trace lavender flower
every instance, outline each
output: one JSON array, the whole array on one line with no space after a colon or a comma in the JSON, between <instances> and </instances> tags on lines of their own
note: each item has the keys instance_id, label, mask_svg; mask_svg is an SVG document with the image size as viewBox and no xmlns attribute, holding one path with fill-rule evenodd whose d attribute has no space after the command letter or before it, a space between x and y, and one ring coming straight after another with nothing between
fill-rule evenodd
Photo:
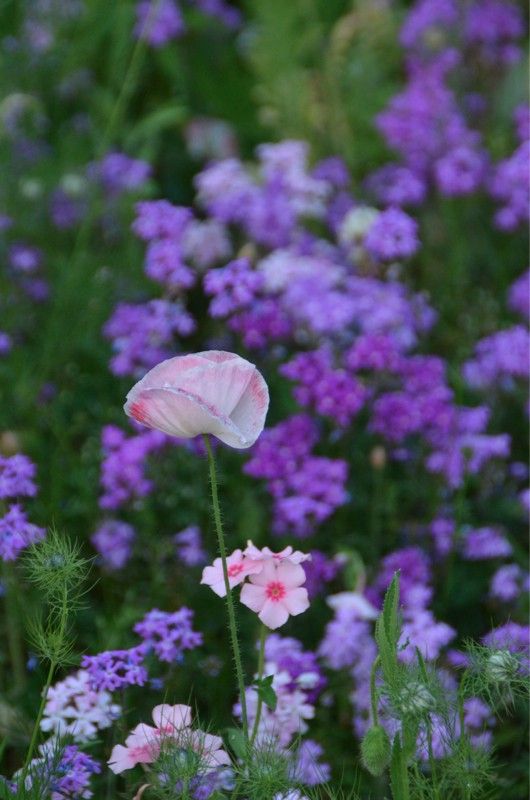
<instances>
[{"instance_id":1,"label":"lavender flower","mask_svg":"<svg viewBox=\"0 0 530 800\"><path fill-rule=\"evenodd\" d=\"M190 609L183 607L174 612L165 612L155 609L148 612L144 618L134 626L134 630L143 640L145 645L154 652L161 662L178 662L182 660L184 651L196 648L202 644L202 634L192 629L193 613Z\"/></svg>"},{"instance_id":2,"label":"lavender flower","mask_svg":"<svg viewBox=\"0 0 530 800\"><path fill-rule=\"evenodd\" d=\"M143 686L147 682L148 675L144 662L147 650L143 644L126 650L105 651L94 656L82 656L81 665L89 675L89 684L92 690L97 692L104 691L112 692L133 685Z\"/></svg>"},{"instance_id":3,"label":"lavender flower","mask_svg":"<svg viewBox=\"0 0 530 800\"><path fill-rule=\"evenodd\" d=\"M91 541L93 545L98 552L106 569L115 570L122 569L127 563L131 556L132 547L135 537L135 532L132 526L124 522L117 520L107 520L99 526L97 530L91 537Z\"/></svg>"}]
</instances>

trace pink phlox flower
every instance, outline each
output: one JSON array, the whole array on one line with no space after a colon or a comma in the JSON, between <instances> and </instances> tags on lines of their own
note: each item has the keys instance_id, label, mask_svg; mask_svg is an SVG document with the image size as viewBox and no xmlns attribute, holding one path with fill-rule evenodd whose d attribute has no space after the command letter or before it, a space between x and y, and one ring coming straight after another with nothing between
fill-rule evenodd
<instances>
[{"instance_id":1,"label":"pink phlox flower","mask_svg":"<svg viewBox=\"0 0 530 800\"><path fill-rule=\"evenodd\" d=\"M191 725L191 707L179 704L172 706L166 704L156 705L152 712L152 717L156 727L151 726L141 723L136 726L125 740L125 745L116 745L113 749L108 764L110 769L117 774L132 768L139 763L152 764L159 755L162 743L165 739L178 737L180 733Z\"/></svg>"},{"instance_id":2,"label":"pink phlox flower","mask_svg":"<svg viewBox=\"0 0 530 800\"><path fill-rule=\"evenodd\" d=\"M230 589L243 582L247 576L261 572L263 568L263 562L249 558L238 548L227 559L227 567ZM209 586L218 596L223 597L226 595L222 562L221 558L215 558L213 565L204 568L202 576L201 583Z\"/></svg>"},{"instance_id":3,"label":"pink phlox flower","mask_svg":"<svg viewBox=\"0 0 530 800\"><path fill-rule=\"evenodd\" d=\"M279 552L272 552L269 547L258 548L253 544L251 540L247 540L247 546L244 552L245 555L255 560L260 561L271 558L276 562L289 561L294 564L299 564L312 558L311 554L306 554L300 551L294 549L289 545Z\"/></svg>"},{"instance_id":4,"label":"pink phlox flower","mask_svg":"<svg viewBox=\"0 0 530 800\"><path fill-rule=\"evenodd\" d=\"M240 599L242 603L257 613L261 621L269 628L273 630L286 623L290 615L297 615L304 612L309 606L309 602L307 590L301 586L306 580L305 572L300 564L295 564L288 560L284 560L277 563L272 557L263 561L263 569L258 573L249 576L249 582L242 587Z\"/></svg>"}]
</instances>

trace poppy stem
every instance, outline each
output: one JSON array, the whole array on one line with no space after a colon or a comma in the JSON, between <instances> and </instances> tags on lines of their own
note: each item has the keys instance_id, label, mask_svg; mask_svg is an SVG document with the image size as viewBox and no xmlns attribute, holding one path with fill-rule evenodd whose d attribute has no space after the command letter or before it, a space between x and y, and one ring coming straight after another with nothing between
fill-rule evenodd
<instances>
[{"instance_id":1,"label":"poppy stem","mask_svg":"<svg viewBox=\"0 0 530 800\"><path fill-rule=\"evenodd\" d=\"M203 437L208 457L212 504L214 519L217 535L219 552L222 563L224 581L226 592L226 600L232 651L240 696L242 726L245 739L248 744L248 721L245 690L245 684L239 643L237 631L237 625L234 602L229 581L226 548L219 501L217 477L215 460L209 437L205 433Z\"/></svg>"}]
</instances>

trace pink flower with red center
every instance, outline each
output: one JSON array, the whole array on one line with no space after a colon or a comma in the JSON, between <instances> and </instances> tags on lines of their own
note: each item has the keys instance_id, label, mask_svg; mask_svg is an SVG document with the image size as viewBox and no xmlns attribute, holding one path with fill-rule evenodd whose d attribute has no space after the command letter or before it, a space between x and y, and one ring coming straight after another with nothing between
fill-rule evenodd
<instances>
[{"instance_id":1,"label":"pink flower with red center","mask_svg":"<svg viewBox=\"0 0 530 800\"><path fill-rule=\"evenodd\" d=\"M129 391L124 408L126 414L146 426L180 438L192 438L201 434L212 434L229 446L244 449L250 447L262 432L269 403L267 383L254 365L235 354L222 351L204 351L163 361L152 369Z\"/></svg>"},{"instance_id":2,"label":"pink flower with red center","mask_svg":"<svg viewBox=\"0 0 530 800\"><path fill-rule=\"evenodd\" d=\"M251 540L247 540L247 546L244 552L245 555L254 560L261 561L271 558L276 562L289 561L294 564L299 564L307 560L311 560L311 554L306 554L294 549L290 545L286 547L281 551L276 553L272 551L267 546L260 549L255 546Z\"/></svg>"},{"instance_id":3,"label":"pink flower with red center","mask_svg":"<svg viewBox=\"0 0 530 800\"><path fill-rule=\"evenodd\" d=\"M116 745L113 749L108 763L111 770L117 774L132 768L138 764L150 764L156 761L160 754L163 742L168 747L173 741L177 748L196 752L200 757L200 765L197 771L206 771L217 767L231 765L231 759L223 748L223 742L221 738L202 731L191 729L191 707L184 705L174 705L162 704L153 709L152 715L156 728L142 723L134 728L125 741L125 745Z\"/></svg>"},{"instance_id":4,"label":"pink flower with red center","mask_svg":"<svg viewBox=\"0 0 530 800\"><path fill-rule=\"evenodd\" d=\"M158 757L164 737L174 738L184 729L188 728L191 724L191 707L179 704L172 706L164 703L155 707L152 712L152 717L156 727L151 726L141 723L134 728L125 741L125 745L116 745L113 749L108 763L111 770L117 774L132 768L139 763L146 764L153 763Z\"/></svg>"},{"instance_id":5,"label":"pink flower with red center","mask_svg":"<svg viewBox=\"0 0 530 800\"><path fill-rule=\"evenodd\" d=\"M302 585L306 579L305 573L301 565L285 560L279 562L272 558L263 561L263 569L258 573L250 575L249 582L242 587L240 599L242 603L257 613L261 621L269 628L274 630L286 623L290 615L297 615L304 612L309 606L308 592Z\"/></svg>"},{"instance_id":6,"label":"pink flower with red center","mask_svg":"<svg viewBox=\"0 0 530 800\"><path fill-rule=\"evenodd\" d=\"M255 574L261 571L263 567L263 562L254 560L245 556L240 549L236 549L227 559L227 569L230 588L242 583L248 575ZM222 597L226 596L226 589L225 585L221 558L217 558L212 565L204 568L202 576L201 583L209 586L218 596Z\"/></svg>"}]
</instances>

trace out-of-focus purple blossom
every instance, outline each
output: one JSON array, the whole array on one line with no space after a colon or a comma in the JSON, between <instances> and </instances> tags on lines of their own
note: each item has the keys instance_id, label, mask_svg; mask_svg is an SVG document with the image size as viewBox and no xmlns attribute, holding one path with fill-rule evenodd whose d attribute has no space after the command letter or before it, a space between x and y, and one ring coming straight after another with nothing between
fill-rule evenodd
<instances>
[{"instance_id":1,"label":"out-of-focus purple blossom","mask_svg":"<svg viewBox=\"0 0 530 800\"><path fill-rule=\"evenodd\" d=\"M202 222L198 221L190 221L183 232L182 247L184 257L190 260L201 270L207 270L219 262L227 259L231 254L231 245L225 227L216 220L207 220Z\"/></svg>"},{"instance_id":2,"label":"out-of-focus purple blossom","mask_svg":"<svg viewBox=\"0 0 530 800\"><path fill-rule=\"evenodd\" d=\"M179 38L185 31L185 25L180 8L173 0L140 0L136 6L136 25L134 31L136 38L143 39L155 48L160 48L172 39Z\"/></svg>"},{"instance_id":3,"label":"out-of-focus purple blossom","mask_svg":"<svg viewBox=\"0 0 530 800\"><path fill-rule=\"evenodd\" d=\"M12 218L6 214L0 213L0 234L11 228L13 224Z\"/></svg>"},{"instance_id":4,"label":"out-of-focus purple blossom","mask_svg":"<svg viewBox=\"0 0 530 800\"><path fill-rule=\"evenodd\" d=\"M361 370L369 370L377 372L386 372L395 373L399 371L402 365L402 355L396 341L391 335L372 333L367 333L357 337L353 345L346 353L345 361L348 368L354 371Z\"/></svg>"},{"instance_id":5,"label":"out-of-focus purple blossom","mask_svg":"<svg viewBox=\"0 0 530 800\"><path fill-rule=\"evenodd\" d=\"M43 539L45 535L45 530L29 522L26 514L19 504L10 505L5 515L0 520L0 557L5 561L14 561L23 549Z\"/></svg>"},{"instance_id":6,"label":"out-of-focus purple blossom","mask_svg":"<svg viewBox=\"0 0 530 800\"><path fill-rule=\"evenodd\" d=\"M235 158L229 158L210 165L195 177L195 184L197 189L199 202L216 218L225 223L240 222L245 208L248 204L255 189L241 162Z\"/></svg>"},{"instance_id":7,"label":"out-of-focus purple blossom","mask_svg":"<svg viewBox=\"0 0 530 800\"><path fill-rule=\"evenodd\" d=\"M240 335L245 346L250 349L261 349L276 341L284 340L292 333L293 325L286 312L282 309L277 300L271 299L256 300L248 309L237 313L229 320L228 327L234 332Z\"/></svg>"},{"instance_id":8,"label":"out-of-focus purple blossom","mask_svg":"<svg viewBox=\"0 0 530 800\"><path fill-rule=\"evenodd\" d=\"M420 46L427 47L431 43L440 39L447 29L451 29L458 20L458 8L453 0L421 0L414 4L408 13L399 35L400 43L408 49Z\"/></svg>"},{"instance_id":9,"label":"out-of-focus purple blossom","mask_svg":"<svg viewBox=\"0 0 530 800\"><path fill-rule=\"evenodd\" d=\"M147 649L143 644L126 650L106 651L93 656L82 656L81 665L87 672L89 676L89 685L95 691L107 691L111 692L125 688L126 686L135 685L143 686L147 680L148 674L144 664Z\"/></svg>"},{"instance_id":10,"label":"out-of-focus purple blossom","mask_svg":"<svg viewBox=\"0 0 530 800\"><path fill-rule=\"evenodd\" d=\"M462 369L468 383L475 388L486 388L496 386L510 389L513 385L513 378L527 380L530 372L530 335L527 329L521 325L516 325L511 328L497 332L481 340L475 347L475 357L467 362Z\"/></svg>"},{"instance_id":11,"label":"out-of-focus purple blossom","mask_svg":"<svg viewBox=\"0 0 530 800\"><path fill-rule=\"evenodd\" d=\"M39 746L39 757L35 758L29 763L25 783L26 789L31 790L32 786L45 786L51 800L76 800L93 797L90 785L92 776L101 772L101 765L90 756L84 753L75 745L69 745L60 753L60 760L56 764L54 744L48 742Z\"/></svg>"},{"instance_id":12,"label":"out-of-focus purple blossom","mask_svg":"<svg viewBox=\"0 0 530 800\"><path fill-rule=\"evenodd\" d=\"M145 459L152 452L164 447L167 442L167 437L157 431L150 431L129 437L119 428L110 425L104 427L102 433L102 446L104 457L101 469L101 475L100 479L103 490L99 503L100 507L107 510L116 510L132 499L146 496L152 490L152 483L145 475Z\"/></svg>"},{"instance_id":13,"label":"out-of-focus purple blossom","mask_svg":"<svg viewBox=\"0 0 530 800\"><path fill-rule=\"evenodd\" d=\"M330 558L320 551L316 550L311 550L311 560L307 561L304 566L304 571L306 575L306 580L304 585L311 599L325 590L327 584L333 581L341 570L343 566L341 559L337 556Z\"/></svg>"},{"instance_id":14,"label":"out-of-focus purple blossom","mask_svg":"<svg viewBox=\"0 0 530 800\"><path fill-rule=\"evenodd\" d=\"M28 496L32 497L37 493L37 488L34 480L36 472L36 468L33 462L28 458L21 454L17 454L10 457L4 457L0 456L0 499L13 498L24 496Z\"/></svg>"},{"instance_id":15,"label":"out-of-focus purple blossom","mask_svg":"<svg viewBox=\"0 0 530 800\"><path fill-rule=\"evenodd\" d=\"M495 628L482 638L482 642L487 646L491 648L506 649L513 653L525 655L528 659L528 654L530 642L530 626L519 624L515 622L508 622Z\"/></svg>"},{"instance_id":16,"label":"out-of-focus purple blossom","mask_svg":"<svg viewBox=\"0 0 530 800\"><path fill-rule=\"evenodd\" d=\"M530 197L528 172L527 168L530 155L530 142L526 141L519 145L512 155L495 165L489 184L489 192L494 199L500 202L502 206L496 213L494 219L496 226L500 229L506 231L512 231L522 224L527 224Z\"/></svg>"},{"instance_id":17,"label":"out-of-focus purple blossom","mask_svg":"<svg viewBox=\"0 0 530 800\"><path fill-rule=\"evenodd\" d=\"M208 271L204 279L204 291L213 298L210 303L209 314L214 317L225 317L232 313L246 308L251 305L257 293L262 289L264 281L263 275L253 270L249 260L245 258L240 258L229 263L225 268Z\"/></svg>"},{"instance_id":18,"label":"out-of-focus purple blossom","mask_svg":"<svg viewBox=\"0 0 530 800\"><path fill-rule=\"evenodd\" d=\"M8 261L11 268L20 273L25 274L33 274L42 264L42 252L37 248L21 243L15 243L9 247Z\"/></svg>"},{"instance_id":19,"label":"out-of-focus purple blossom","mask_svg":"<svg viewBox=\"0 0 530 800\"><path fill-rule=\"evenodd\" d=\"M319 181L324 181L338 189L344 189L350 184L350 174L347 166L343 159L336 156L332 156L318 162L312 172L312 176Z\"/></svg>"},{"instance_id":20,"label":"out-of-focus purple blossom","mask_svg":"<svg viewBox=\"0 0 530 800\"><path fill-rule=\"evenodd\" d=\"M201 645L203 640L202 634L193 630L192 626L194 611L182 606L177 612L165 612L155 609L148 612L142 620L134 625L134 630L143 640L145 645L154 652L160 661L169 662L178 662L182 660L184 651L193 649Z\"/></svg>"},{"instance_id":21,"label":"out-of-focus purple blossom","mask_svg":"<svg viewBox=\"0 0 530 800\"><path fill-rule=\"evenodd\" d=\"M331 769L329 764L321 761L324 752L322 747L316 742L310 739L304 739L300 744L294 755L295 760L290 768L289 773L292 779L307 786L314 786L319 784L328 782L331 777ZM285 799L289 800L289 794ZM300 800L304 799L300 795ZM294 796L292 800L297 800Z\"/></svg>"},{"instance_id":22,"label":"out-of-focus purple blossom","mask_svg":"<svg viewBox=\"0 0 530 800\"><path fill-rule=\"evenodd\" d=\"M274 500L274 531L279 534L290 533L300 537L308 536L317 525L326 520L336 508L346 501L345 483L347 476L347 464L343 460L311 456L311 451L318 438L315 424L306 415L297 415L264 432L252 450L252 456L243 470L254 477L267 479L268 489Z\"/></svg>"},{"instance_id":23,"label":"out-of-focus purple blossom","mask_svg":"<svg viewBox=\"0 0 530 800\"><path fill-rule=\"evenodd\" d=\"M436 552L443 557L447 556L453 549L454 545L456 527L454 520L441 516L434 519L429 526L429 531L433 539Z\"/></svg>"},{"instance_id":24,"label":"out-of-focus purple blossom","mask_svg":"<svg viewBox=\"0 0 530 800\"><path fill-rule=\"evenodd\" d=\"M427 185L422 176L406 166L395 164L387 164L371 174L366 182L366 187L375 197L379 203L388 206L414 206L419 205L424 201L427 191Z\"/></svg>"},{"instance_id":25,"label":"out-of-focus purple blossom","mask_svg":"<svg viewBox=\"0 0 530 800\"><path fill-rule=\"evenodd\" d=\"M369 598L373 597L379 605L391 582L395 572L400 571L400 599L405 607L416 607L418 603L417 586L427 586L431 580L431 570L429 560L426 554L419 547L407 547L393 552L383 558L379 572L368 593ZM421 606L429 602L432 592L421 598Z\"/></svg>"},{"instance_id":26,"label":"out-of-focus purple blossom","mask_svg":"<svg viewBox=\"0 0 530 800\"><path fill-rule=\"evenodd\" d=\"M132 229L143 241L150 241L158 239L171 239L178 241L185 231L188 224L193 218L192 212L187 207L176 206L165 200L140 201L135 205L136 218L132 225Z\"/></svg>"},{"instance_id":27,"label":"out-of-focus purple blossom","mask_svg":"<svg viewBox=\"0 0 530 800\"><path fill-rule=\"evenodd\" d=\"M75 226L83 217L86 211L86 203L83 198L72 196L62 188L58 187L51 195L49 208L52 221L55 226L60 230L67 230Z\"/></svg>"},{"instance_id":28,"label":"out-of-focus purple blossom","mask_svg":"<svg viewBox=\"0 0 530 800\"><path fill-rule=\"evenodd\" d=\"M530 107L526 104L522 104L515 109L514 114L514 120L518 139L521 143L530 139Z\"/></svg>"},{"instance_id":29,"label":"out-of-focus purple blossom","mask_svg":"<svg viewBox=\"0 0 530 800\"><path fill-rule=\"evenodd\" d=\"M116 520L107 520L101 524L97 530L91 537L91 541L94 547L98 552L105 567L111 570L118 570L123 568L130 559L132 551L132 547L135 537L135 532L132 526L122 521Z\"/></svg>"},{"instance_id":30,"label":"out-of-focus purple blossom","mask_svg":"<svg viewBox=\"0 0 530 800\"><path fill-rule=\"evenodd\" d=\"M104 335L112 341L114 353L111 362L111 368L114 374L120 376L129 375L136 377L174 353L173 340L175 336L189 336L195 329L195 322L193 318L178 301L172 302L162 299L158 299L139 304L119 303L104 328Z\"/></svg>"},{"instance_id":31,"label":"out-of-focus purple blossom","mask_svg":"<svg viewBox=\"0 0 530 800\"><path fill-rule=\"evenodd\" d=\"M468 43L477 47L482 57L487 61L493 64L515 62L520 56L520 48L514 43L524 35L525 28L522 12L516 5L508 0L477 0L466 9L466 15L464 25L464 35Z\"/></svg>"},{"instance_id":32,"label":"out-of-focus purple blossom","mask_svg":"<svg viewBox=\"0 0 530 800\"><path fill-rule=\"evenodd\" d=\"M193 0L194 3L201 12L213 19L218 20L230 29L235 29L241 24L242 18L240 10L224 0Z\"/></svg>"},{"instance_id":33,"label":"out-of-focus purple blossom","mask_svg":"<svg viewBox=\"0 0 530 800\"><path fill-rule=\"evenodd\" d=\"M517 599L521 595L523 591L527 591L530 587L529 579L530 577L528 573L523 571L517 564L509 564L501 567L496 571L491 580L490 587L490 597L506 602L511 602Z\"/></svg>"},{"instance_id":34,"label":"out-of-focus purple blossom","mask_svg":"<svg viewBox=\"0 0 530 800\"><path fill-rule=\"evenodd\" d=\"M463 557L469 560L476 560L502 558L512 554L512 548L509 542L506 538L499 530L489 527L484 527L465 531L462 544L463 553Z\"/></svg>"},{"instance_id":35,"label":"out-of-focus purple blossom","mask_svg":"<svg viewBox=\"0 0 530 800\"><path fill-rule=\"evenodd\" d=\"M416 660L416 647L426 660L433 660L439 657L440 651L454 639L457 633L455 629L443 622L437 621L430 610L414 608L405 611L400 642L399 658L406 663L411 663Z\"/></svg>"},{"instance_id":36,"label":"out-of-focus purple blossom","mask_svg":"<svg viewBox=\"0 0 530 800\"><path fill-rule=\"evenodd\" d=\"M0 357L8 354L11 350L13 345L11 336L5 332L0 331Z\"/></svg>"},{"instance_id":37,"label":"out-of-focus purple blossom","mask_svg":"<svg viewBox=\"0 0 530 800\"><path fill-rule=\"evenodd\" d=\"M266 661L274 663L279 671L286 672L290 677L290 682L284 682L285 688L290 689L300 688L307 693L307 697L311 703L315 703L319 695L326 685L326 680L318 663L317 655L311 651L305 651L300 641L294 638L281 636L272 633L267 639L265 650Z\"/></svg>"},{"instance_id":38,"label":"out-of-focus purple blossom","mask_svg":"<svg viewBox=\"0 0 530 800\"><path fill-rule=\"evenodd\" d=\"M508 297L508 305L513 311L528 319L530 316L530 270L526 270L510 287Z\"/></svg>"},{"instance_id":39,"label":"out-of-focus purple blossom","mask_svg":"<svg viewBox=\"0 0 530 800\"><path fill-rule=\"evenodd\" d=\"M149 243L147 251L145 265L145 272L151 279L157 281L172 291L191 288L196 279L196 275L182 260L182 248L180 243L171 239L163 239Z\"/></svg>"},{"instance_id":40,"label":"out-of-focus purple blossom","mask_svg":"<svg viewBox=\"0 0 530 800\"><path fill-rule=\"evenodd\" d=\"M89 165L87 172L89 178L100 183L105 192L113 196L138 190L148 181L151 175L151 168L149 164L143 161L131 158L124 153L112 152L103 157L100 161Z\"/></svg>"},{"instance_id":41,"label":"out-of-focus purple blossom","mask_svg":"<svg viewBox=\"0 0 530 800\"><path fill-rule=\"evenodd\" d=\"M359 381L342 369L334 369L331 362L331 354L326 350L322 349L307 353L301 353L280 367L280 373L298 383L293 393L297 401L303 407L313 407L319 414L330 417L340 426L347 426L363 406L368 396L367 391Z\"/></svg>"},{"instance_id":42,"label":"out-of-focus purple blossom","mask_svg":"<svg viewBox=\"0 0 530 800\"><path fill-rule=\"evenodd\" d=\"M176 551L179 558L185 565L190 567L199 566L206 564L208 560L208 556L203 546L201 532L198 526L189 526L178 533L172 538L176 546Z\"/></svg>"},{"instance_id":43,"label":"out-of-focus purple blossom","mask_svg":"<svg viewBox=\"0 0 530 800\"><path fill-rule=\"evenodd\" d=\"M417 235L418 223L398 207L387 209L379 214L369 229L364 239L364 247L377 260L387 261L405 258L409 258L415 254L419 247L419 240Z\"/></svg>"},{"instance_id":44,"label":"out-of-focus purple blossom","mask_svg":"<svg viewBox=\"0 0 530 800\"><path fill-rule=\"evenodd\" d=\"M434 166L434 174L437 187L441 194L448 197L466 195L475 192L482 184L486 175L487 165L487 159L484 152L470 146L464 145L452 149L436 162Z\"/></svg>"}]
</instances>

